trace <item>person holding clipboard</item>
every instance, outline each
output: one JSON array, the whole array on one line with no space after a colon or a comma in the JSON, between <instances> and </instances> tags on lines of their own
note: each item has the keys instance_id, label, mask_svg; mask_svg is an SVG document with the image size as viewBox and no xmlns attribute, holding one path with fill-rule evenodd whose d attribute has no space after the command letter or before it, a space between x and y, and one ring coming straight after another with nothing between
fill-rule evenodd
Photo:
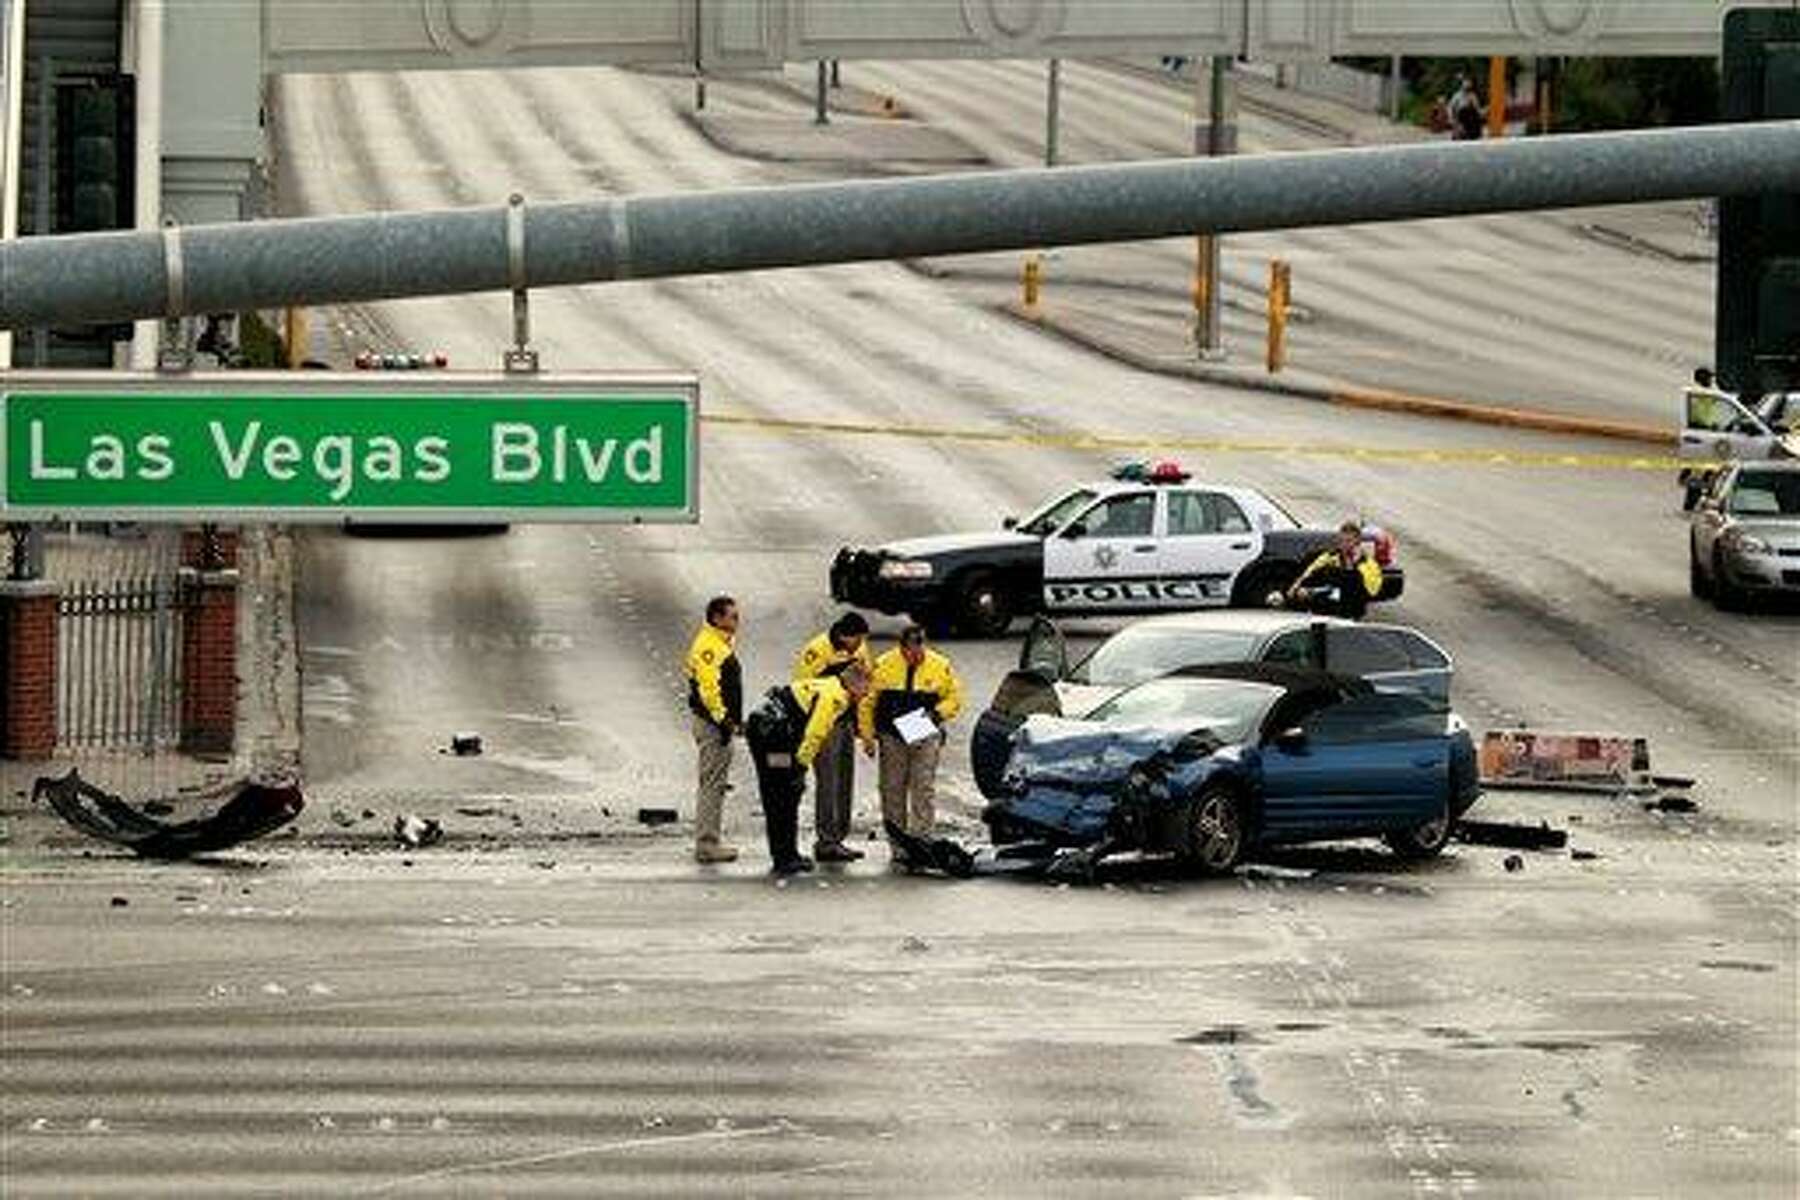
<instances>
[{"instance_id":1,"label":"person holding clipboard","mask_svg":"<svg viewBox=\"0 0 1800 1200\"><path fill-rule=\"evenodd\" d=\"M858 730L866 753L879 755L878 782L885 828L918 837L931 837L935 823L935 777L945 736L944 727L962 708L962 686L947 657L926 645L923 627L909 624L901 632L898 645L876 658L869 691L858 707ZM906 866L905 853L889 834L891 863Z\"/></svg>"}]
</instances>

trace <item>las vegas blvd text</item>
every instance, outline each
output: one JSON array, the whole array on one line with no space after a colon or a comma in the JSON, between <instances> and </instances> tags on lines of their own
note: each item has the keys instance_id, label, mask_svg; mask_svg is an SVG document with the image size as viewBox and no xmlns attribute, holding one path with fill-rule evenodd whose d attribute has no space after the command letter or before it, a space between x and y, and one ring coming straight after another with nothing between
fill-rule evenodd
<instances>
[{"instance_id":1,"label":"las vegas blvd text","mask_svg":"<svg viewBox=\"0 0 1800 1200\"><path fill-rule=\"evenodd\" d=\"M272 480L289 483L309 471L327 490L331 501L350 499L358 482L441 484L453 475L449 438L429 434L406 442L385 433L363 437L331 433L304 443L292 434L270 432L259 418L234 423L215 419L205 423L213 462L226 479L239 482L257 472ZM547 437L534 424L497 422L490 426L487 459L489 481L498 484L585 482L598 485L614 478L615 467L629 484L656 484L663 480L663 428L658 424L633 440L576 436L564 425L551 426ZM174 477L180 469L170 436L148 432L132 440L107 432L90 434L86 454L59 460L48 451L43 420L31 420L28 427L30 481L163 481Z\"/></svg>"}]
</instances>

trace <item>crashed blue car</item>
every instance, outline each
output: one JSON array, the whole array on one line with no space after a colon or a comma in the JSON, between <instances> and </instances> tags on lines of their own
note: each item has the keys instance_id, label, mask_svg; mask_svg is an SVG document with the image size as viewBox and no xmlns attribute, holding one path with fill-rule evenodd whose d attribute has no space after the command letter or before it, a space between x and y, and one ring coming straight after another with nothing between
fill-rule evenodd
<instances>
[{"instance_id":1,"label":"crashed blue car","mask_svg":"<svg viewBox=\"0 0 1800 1200\"><path fill-rule=\"evenodd\" d=\"M1438 853L1479 792L1474 746L1466 727L1434 696L1378 691L1363 679L1303 669L1254 664L1187 669L1130 687L1076 720L1037 710L1011 729L1002 772L984 788L991 800L982 815L995 845L1039 844L1049 852L1079 850L1089 863L1125 851L1173 855L1208 873L1227 872L1260 847L1378 837L1405 859L1424 859Z\"/></svg>"}]
</instances>

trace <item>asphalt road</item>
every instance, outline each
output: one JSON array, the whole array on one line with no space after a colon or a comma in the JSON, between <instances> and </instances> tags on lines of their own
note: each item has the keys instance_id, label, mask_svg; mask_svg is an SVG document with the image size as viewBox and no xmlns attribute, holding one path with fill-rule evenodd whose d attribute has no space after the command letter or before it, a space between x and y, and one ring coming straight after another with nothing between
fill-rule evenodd
<instances>
[{"instance_id":1,"label":"asphalt road","mask_svg":"<svg viewBox=\"0 0 1800 1200\"><path fill-rule=\"evenodd\" d=\"M302 835L208 867L149 868L52 847L14 858L6 894L5 1180L9 1194L453 1193L1355 1195L1790 1195L1796 1186L1796 615L1719 615L1686 596L1683 525L1669 473L1632 465L1630 447L1321 406L1136 372L997 315L979 262L966 280L888 264L555 291L532 298L535 339L550 368L690 367L704 382L703 521L690 528L527 526L486 538L374 540L315 530L299 540L308 796ZM824 566L839 543L993 526L1113 457L1042 436L1095 433L1208 446L1184 455L1199 475L1260 485L1319 522L1356 511L1398 533L1409 592L1382 615L1419 625L1457 656L1456 704L1472 722L1647 734L1658 770L1697 775L1698 814L1674 816L1597 798L1489 796L1480 811L1565 824L1592 859L1465 848L1415 871L1359 847L1307 851L1230 880L1199 884L1125 866L1094 890L895 879L878 862L778 889L765 878L746 770L730 807L744 862L696 870L678 831L633 836L625 816L644 803L688 808L691 753L680 710L679 658L709 594L741 597L748 678L760 689L831 616ZM1007 67L883 69L930 130L840 122L810 162L770 162L813 138L804 91L763 81L714 81L708 132L687 118L684 81L603 71L283 78L273 99L281 205L317 213L708 187L855 171L859 138L916 137L945 163L944 144L1031 146L1031 94L1005 105ZM1480 323L1495 259L1517 274L1585 270L1545 216L1370 233L1423 273L1448 257L1475 283L1433 294L1392 273L1368 282L1347 232L1314 233L1359 320L1384 329L1399 318L1356 287L1423 311L1390 356L1442 383L1567 380L1625 410L1708 337L1697 307L1633 315L1623 344L1593 334L1583 291L1559 283L1531 301L1557 342L1526 336L1465 362L1438 322ZM511 330L503 297L399 303L343 315L354 336L495 364ZM1128 74L1104 129L1074 71L1067 144L1185 145L1179 93ZM445 813L453 844L405 856L362 834L409 807ZM992 641L948 646L979 705L1016 651ZM955 822L972 812L964 721L947 757L944 805ZM1247 148L1320 142L1246 111ZM771 420L891 425L892 433L792 433ZM484 735L479 759L440 752L459 729ZM763 158L728 152L722 136L756 140Z\"/></svg>"}]
</instances>

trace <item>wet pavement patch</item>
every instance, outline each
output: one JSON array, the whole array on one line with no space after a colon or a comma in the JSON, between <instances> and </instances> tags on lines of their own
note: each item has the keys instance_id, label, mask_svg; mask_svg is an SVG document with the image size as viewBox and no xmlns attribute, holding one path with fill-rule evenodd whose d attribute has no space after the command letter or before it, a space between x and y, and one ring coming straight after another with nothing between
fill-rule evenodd
<instances>
[{"instance_id":1,"label":"wet pavement patch","mask_svg":"<svg viewBox=\"0 0 1800 1200\"><path fill-rule=\"evenodd\" d=\"M1178 1044L1201 1045L1218 1045L1259 1044L1263 1040L1242 1026L1226 1025L1213 1027L1176 1039Z\"/></svg>"}]
</instances>

